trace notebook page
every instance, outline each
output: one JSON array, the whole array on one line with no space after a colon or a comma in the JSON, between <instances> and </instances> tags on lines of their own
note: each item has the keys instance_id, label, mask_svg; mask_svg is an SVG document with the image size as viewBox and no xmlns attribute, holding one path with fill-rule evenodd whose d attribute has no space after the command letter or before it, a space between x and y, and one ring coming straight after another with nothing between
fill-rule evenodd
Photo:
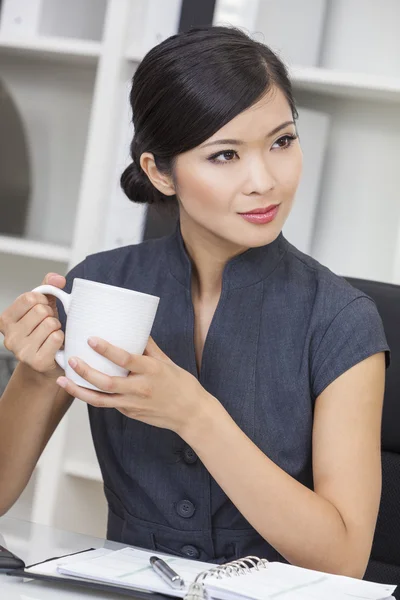
<instances>
[{"instance_id":1,"label":"notebook page","mask_svg":"<svg viewBox=\"0 0 400 600\"><path fill-rule=\"evenodd\" d=\"M155 553L133 548L125 548L88 560L74 561L73 563L63 564L57 567L59 573L70 576L94 580L135 589L164 593L180 597L184 596L190 584L200 572L213 568L213 564L189 560L169 555L158 554L184 579L186 586L181 590L175 590L162 580L154 571L148 560Z\"/></svg>"},{"instance_id":2,"label":"notebook page","mask_svg":"<svg viewBox=\"0 0 400 600\"><path fill-rule=\"evenodd\" d=\"M274 562L268 564L267 568L251 572L245 575L218 580L213 578L206 580L211 596L220 600L234 600L247 597L253 600L268 600L272 599L283 600L334 600L382 600L390 597L396 587L395 585L378 584L341 576L332 575L305 569L282 563Z\"/></svg>"},{"instance_id":3,"label":"notebook page","mask_svg":"<svg viewBox=\"0 0 400 600\"><path fill-rule=\"evenodd\" d=\"M114 550L102 548L98 549L86 551L83 554L75 554L46 561L26 568L25 570L29 572L56 577L63 577L58 570L59 566L71 564L75 562L81 562L83 558L88 559L107 555Z\"/></svg>"}]
</instances>

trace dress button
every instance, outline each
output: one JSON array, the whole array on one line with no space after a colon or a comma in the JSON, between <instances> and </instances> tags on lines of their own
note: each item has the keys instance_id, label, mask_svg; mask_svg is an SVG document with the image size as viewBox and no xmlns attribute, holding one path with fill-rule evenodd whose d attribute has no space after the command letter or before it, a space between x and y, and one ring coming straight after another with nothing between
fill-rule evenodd
<instances>
[{"instance_id":1,"label":"dress button","mask_svg":"<svg viewBox=\"0 0 400 600\"><path fill-rule=\"evenodd\" d=\"M192 517L195 511L195 507L191 501L187 500L182 500L177 503L176 508L177 512L181 517L188 518Z\"/></svg>"},{"instance_id":2,"label":"dress button","mask_svg":"<svg viewBox=\"0 0 400 600\"><path fill-rule=\"evenodd\" d=\"M192 545L184 545L181 549L181 553L186 556L190 558L195 559L199 558L200 554L199 550L194 546Z\"/></svg>"},{"instance_id":3,"label":"dress button","mask_svg":"<svg viewBox=\"0 0 400 600\"><path fill-rule=\"evenodd\" d=\"M189 464L192 464L196 462L198 458L196 454L190 446L186 446L184 449L183 453L184 461Z\"/></svg>"}]
</instances>

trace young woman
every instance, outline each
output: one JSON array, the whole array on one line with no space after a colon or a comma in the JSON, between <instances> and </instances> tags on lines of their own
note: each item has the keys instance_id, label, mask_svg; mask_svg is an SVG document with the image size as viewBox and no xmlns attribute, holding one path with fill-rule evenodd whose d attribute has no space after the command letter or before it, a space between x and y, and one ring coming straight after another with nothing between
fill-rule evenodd
<instances>
[{"instance_id":1,"label":"young woman","mask_svg":"<svg viewBox=\"0 0 400 600\"><path fill-rule=\"evenodd\" d=\"M372 300L289 243L282 234L301 175L302 155L295 122L297 115L286 68L272 51L234 28L212 27L194 30L171 37L149 52L134 74L131 98L135 135L131 145L132 163L122 175L122 187L133 202L177 203L180 217L174 235L90 256L64 277L49 274L45 281L70 290L75 276L154 294L162 298L145 355L134 356L99 339L88 340L94 349L130 371L128 378L111 378L93 370L78 358L70 361L76 372L108 394L78 387L64 377L53 357L62 344L65 320L51 299L36 293L24 293L0 316L0 326L6 345L20 361L0 403L0 511L4 513L22 492L45 445L74 397L88 403L91 426L109 505L108 538L206 561L227 561L250 553L310 568L362 577L369 557L380 497L380 426L385 373L389 352L380 318Z\"/></svg>"}]
</instances>

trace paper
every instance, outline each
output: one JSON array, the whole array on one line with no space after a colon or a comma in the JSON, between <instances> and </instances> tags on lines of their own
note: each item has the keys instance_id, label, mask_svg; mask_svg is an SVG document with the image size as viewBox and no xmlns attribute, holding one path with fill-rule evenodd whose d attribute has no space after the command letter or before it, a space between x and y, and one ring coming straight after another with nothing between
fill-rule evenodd
<instances>
[{"instance_id":1,"label":"paper","mask_svg":"<svg viewBox=\"0 0 400 600\"><path fill-rule=\"evenodd\" d=\"M217 600L240 600L244 598L254 600L329 600L387 600L391 595L397 586L372 583L347 577L327 574L277 562L270 562L265 569L251 570L248 574L235 577L207 578L205 583L211 597ZM29 569L36 572L61 577L65 576L101 582L137 590L158 592L184 598L190 584L200 572L219 565L189 560L169 555L160 555L185 581L185 588L181 590L173 589L154 572L148 560L154 552L127 547L117 551L101 549L50 561Z\"/></svg>"},{"instance_id":2,"label":"paper","mask_svg":"<svg viewBox=\"0 0 400 600\"><path fill-rule=\"evenodd\" d=\"M395 589L395 585L378 584L347 577L327 574L316 571L304 569L278 562L273 562L268 565L267 569L254 572L246 576L220 580L208 580L207 586L211 589L212 596L221 600L228 600L246 595L253 600L322 600L383 600L389 598Z\"/></svg>"},{"instance_id":3,"label":"paper","mask_svg":"<svg viewBox=\"0 0 400 600\"><path fill-rule=\"evenodd\" d=\"M177 557L161 555L163 559L182 577L187 585L181 590L175 590L162 580L155 572L149 562L149 558L155 553L133 548L126 548L98 556L86 554L85 559L78 562L74 561L57 565L58 573L88 579L139 590L148 590L173 595L179 597L184 597L189 585L200 572L212 568L212 564L189 560Z\"/></svg>"},{"instance_id":4,"label":"paper","mask_svg":"<svg viewBox=\"0 0 400 600\"><path fill-rule=\"evenodd\" d=\"M86 560L88 557L94 558L107 555L114 551L109 549L101 548L100 549L92 550L83 553L75 554L40 563L36 565L27 568L26 571L56 577L63 578L63 575L58 570L58 566L71 564L75 562L82 562L84 556Z\"/></svg>"}]
</instances>

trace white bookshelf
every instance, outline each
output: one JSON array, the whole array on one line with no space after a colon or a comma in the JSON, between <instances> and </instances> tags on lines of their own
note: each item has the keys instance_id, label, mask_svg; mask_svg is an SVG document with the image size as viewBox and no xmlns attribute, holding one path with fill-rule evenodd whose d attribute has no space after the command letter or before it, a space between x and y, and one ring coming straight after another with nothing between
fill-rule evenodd
<instances>
[{"instance_id":1,"label":"white bookshelf","mask_svg":"<svg viewBox=\"0 0 400 600\"><path fill-rule=\"evenodd\" d=\"M67 460L64 466L64 470L65 474L74 477L86 479L93 481L102 482L102 477L100 469L95 465L90 463L86 463L81 460Z\"/></svg>"},{"instance_id":2,"label":"white bookshelf","mask_svg":"<svg viewBox=\"0 0 400 600\"><path fill-rule=\"evenodd\" d=\"M13 255L24 256L37 259L44 261L54 261L68 264L71 257L71 249L68 247L60 246L53 244L10 236L0 235L0 253Z\"/></svg>"},{"instance_id":3,"label":"white bookshelf","mask_svg":"<svg viewBox=\"0 0 400 600\"><path fill-rule=\"evenodd\" d=\"M118 192L117 177L127 158L129 115L127 108L128 85L135 67L128 55L135 54L136 62L151 45L176 32L181 0L153 0L146 2L139 0L81 0L90 4L92 10L105 8L101 39L85 39L48 34L23 36L0 32L0 73L22 116L30 150L34 183L23 237L17 237L0 230L0 272L6 275L8 285L0 290L0 312L20 294L37 286L48 271L63 273L91 252L125 243L140 241L145 210L119 198L113 211L110 201ZM27 489L12 509L12 513L34 521L105 536L106 508L100 471L95 455L88 422L86 405L76 401L50 441L37 466ZM116 224L116 213L121 214L124 223L131 217L134 226L121 233ZM108 223L114 224L108 232Z\"/></svg>"},{"instance_id":4,"label":"white bookshelf","mask_svg":"<svg viewBox=\"0 0 400 600\"><path fill-rule=\"evenodd\" d=\"M0 55L11 56L26 56L31 60L35 60L39 59L75 63L87 63L96 64L100 56L102 48L101 43L88 40L74 40L55 37L48 37L41 39L36 39L38 37L18 39L2 36L0 42Z\"/></svg>"},{"instance_id":5,"label":"white bookshelf","mask_svg":"<svg viewBox=\"0 0 400 600\"><path fill-rule=\"evenodd\" d=\"M95 39L60 35L59 29L47 35L13 36L0 32L0 74L13 96L24 121L30 148L35 182L24 236L17 237L0 230L0 271L4 284L0 290L0 312L20 294L38 285L47 271L64 273L88 254L98 250L140 241L145 209L125 201L118 187L118 177L127 158L130 132L127 92L129 81L144 52L177 29L181 0L99 0L98 30L102 19L101 36ZM387 74L347 69L335 63L334 28L340 25L339 15L332 16L332 0L317 0L325 24L319 42L322 47L317 54L312 42L311 13L295 26L300 46L306 40L314 60L300 65L290 56L296 40L283 38L300 112L314 113L328 116L329 123L323 160L318 157L321 168L316 200L304 214L298 210L298 226L307 225L307 241L312 255L340 274L400 283L400 194L397 182L397 159L400 140L400 73ZM95 535L104 535L106 514L101 478L90 436L86 406L76 401L48 445L26 491L13 509L14 514L40 522ZM239 7L234 24L264 31L267 0L218 0L219 11L224 4ZM303 136L319 136L318 125ZM302 0L310 8L316 0ZM366 43L364 39L354 38L354 44ZM299 0L273 0L282 4ZM325 133L327 120L321 117ZM358 16L362 26L364 14ZM328 39L330 48L323 50Z\"/></svg>"},{"instance_id":6,"label":"white bookshelf","mask_svg":"<svg viewBox=\"0 0 400 600\"><path fill-rule=\"evenodd\" d=\"M290 74L295 88L299 90L324 94L331 96L345 97L364 101L369 100L375 100L379 102L389 102L400 103L400 77L393 77L333 70L320 67L294 67L290 68Z\"/></svg>"}]
</instances>

